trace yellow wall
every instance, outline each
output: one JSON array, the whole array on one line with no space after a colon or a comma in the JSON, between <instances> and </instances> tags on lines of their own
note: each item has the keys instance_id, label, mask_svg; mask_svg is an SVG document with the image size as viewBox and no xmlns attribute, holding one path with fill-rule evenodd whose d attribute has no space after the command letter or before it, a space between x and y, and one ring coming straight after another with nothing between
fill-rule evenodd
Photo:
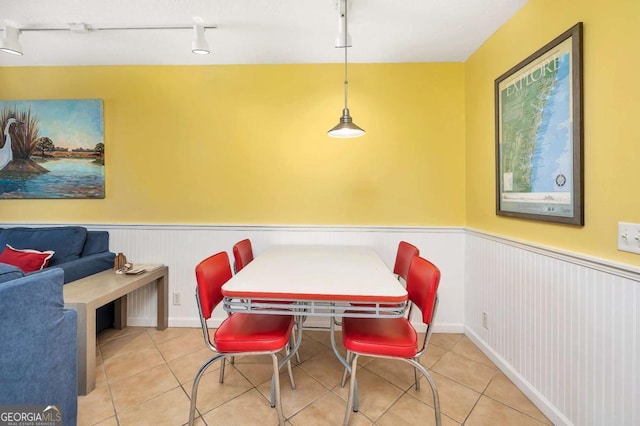
<instances>
[{"instance_id":1,"label":"yellow wall","mask_svg":"<svg viewBox=\"0 0 640 426\"><path fill-rule=\"evenodd\" d=\"M349 66L350 88L349 106L355 122L367 130L367 136L352 140L338 140L327 137L325 132L337 123L343 106L342 65L157 66L55 67L0 68L1 99L54 99L97 98L104 99L106 166L106 199L100 200L0 200L0 222L61 223L171 223L415 225L464 225L464 64L451 64L353 64Z\"/></svg>"},{"instance_id":2,"label":"yellow wall","mask_svg":"<svg viewBox=\"0 0 640 426\"><path fill-rule=\"evenodd\" d=\"M640 256L617 251L617 221L640 222L640 134L638 127L640 108L640 3L636 0L601 1L597 0L530 0L517 14L468 59L466 66L466 216L467 226L519 239L633 264L640 264ZM584 22L584 118L585 224L584 228L499 217L495 216L495 189L494 80L510 68L579 21Z\"/></svg>"},{"instance_id":3,"label":"yellow wall","mask_svg":"<svg viewBox=\"0 0 640 426\"><path fill-rule=\"evenodd\" d=\"M640 200L636 187L640 180L640 133L636 124L640 110L640 48L640 2L632 0L599 1L595 0L531 0L463 64L351 64L350 69L350 108L355 121L369 132L363 139L333 140L324 134L338 120L342 105L342 66L337 65L37 67L22 68L0 67L1 99L104 98L107 197L103 200L0 200L0 222L311 224L466 226L494 233L632 264L640 264L639 256L616 251L617 221L640 222ZM584 22L585 224L583 228L495 216L494 79L578 21Z\"/></svg>"}]
</instances>

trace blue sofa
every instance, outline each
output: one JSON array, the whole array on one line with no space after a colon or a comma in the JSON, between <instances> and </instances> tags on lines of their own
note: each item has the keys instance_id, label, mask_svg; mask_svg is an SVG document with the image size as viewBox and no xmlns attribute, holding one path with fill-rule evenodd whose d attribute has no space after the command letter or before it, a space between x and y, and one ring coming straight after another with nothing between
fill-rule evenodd
<instances>
[{"instance_id":1,"label":"blue sofa","mask_svg":"<svg viewBox=\"0 0 640 426\"><path fill-rule=\"evenodd\" d=\"M75 226L64 226L60 227L22 227L0 228L0 251L4 250L6 243L17 249L52 250L56 252L49 262L48 268L61 268L64 273L64 284L112 268L115 254L109 251L109 234L105 231L88 231L85 227ZM114 316L113 302L100 308L96 312L96 328L97 332L113 326ZM25 275L20 269L10 265L0 264L0 283L8 281ZM26 275L38 274L44 271L36 271ZM3 302L0 298L0 307Z\"/></svg>"},{"instance_id":2,"label":"blue sofa","mask_svg":"<svg viewBox=\"0 0 640 426\"><path fill-rule=\"evenodd\" d=\"M61 413L64 425L76 425L77 418L77 315L74 310L64 309L63 298L64 273L61 269L53 268L48 270L0 283L0 406L14 405L40 406L42 410L51 405L55 406Z\"/></svg>"}]
</instances>

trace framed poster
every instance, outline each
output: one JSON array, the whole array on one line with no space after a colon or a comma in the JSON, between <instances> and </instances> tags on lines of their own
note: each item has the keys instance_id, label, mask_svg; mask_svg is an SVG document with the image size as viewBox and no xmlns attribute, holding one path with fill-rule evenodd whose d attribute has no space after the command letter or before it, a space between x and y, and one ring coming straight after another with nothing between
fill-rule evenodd
<instances>
[{"instance_id":1,"label":"framed poster","mask_svg":"<svg viewBox=\"0 0 640 426\"><path fill-rule=\"evenodd\" d=\"M583 119L582 96L582 23L578 23L495 80L496 176L496 215L583 226L584 222L583 199Z\"/></svg>"},{"instance_id":2,"label":"framed poster","mask_svg":"<svg viewBox=\"0 0 640 426\"><path fill-rule=\"evenodd\" d=\"M2 129L0 136L0 199L33 199L54 198L63 199L105 198L103 101L99 99L80 99L78 100L20 100L10 101L0 100L0 125Z\"/></svg>"}]
</instances>

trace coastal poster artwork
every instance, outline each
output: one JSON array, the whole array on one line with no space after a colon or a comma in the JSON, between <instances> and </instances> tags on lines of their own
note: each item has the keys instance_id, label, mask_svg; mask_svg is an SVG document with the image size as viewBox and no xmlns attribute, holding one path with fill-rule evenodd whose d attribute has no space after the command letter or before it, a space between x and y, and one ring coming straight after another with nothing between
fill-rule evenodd
<instances>
[{"instance_id":1,"label":"coastal poster artwork","mask_svg":"<svg viewBox=\"0 0 640 426\"><path fill-rule=\"evenodd\" d=\"M561 44L548 55L524 68L521 72L500 83L501 108L500 112L501 128L500 140L502 180L501 185L501 208L506 211L518 211L537 214L571 217L574 213L571 190L573 183L571 93L571 59L570 55L571 39Z\"/></svg>"},{"instance_id":2,"label":"coastal poster artwork","mask_svg":"<svg viewBox=\"0 0 640 426\"><path fill-rule=\"evenodd\" d=\"M78 100L34 100L0 101L0 124L2 131L0 135L0 199L79 199L94 198L99 199L105 197L104 173L104 136L103 103L101 99L82 99Z\"/></svg>"}]
</instances>

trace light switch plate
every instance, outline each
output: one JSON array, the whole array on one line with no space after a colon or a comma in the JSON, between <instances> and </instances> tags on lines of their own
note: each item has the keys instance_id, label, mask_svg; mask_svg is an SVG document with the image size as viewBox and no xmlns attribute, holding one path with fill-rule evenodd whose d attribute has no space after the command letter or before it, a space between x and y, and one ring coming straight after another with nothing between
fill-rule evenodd
<instances>
[{"instance_id":1,"label":"light switch plate","mask_svg":"<svg viewBox=\"0 0 640 426\"><path fill-rule=\"evenodd\" d=\"M639 254L640 254L640 224L631 223L623 222L618 222L618 250Z\"/></svg>"}]
</instances>

